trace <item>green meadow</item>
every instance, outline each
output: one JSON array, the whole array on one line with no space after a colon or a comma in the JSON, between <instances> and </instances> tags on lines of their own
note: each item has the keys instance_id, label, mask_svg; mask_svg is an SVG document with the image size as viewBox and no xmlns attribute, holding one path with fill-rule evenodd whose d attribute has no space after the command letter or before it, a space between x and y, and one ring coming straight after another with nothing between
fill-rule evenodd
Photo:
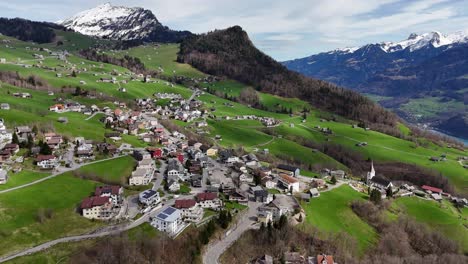
<instances>
[{"instance_id":1,"label":"green meadow","mask_svg":"<svg viewBox=\"0 0 468 264\"><path fill-rule=\"evenodd\" d=\"M345 232L355 239L356 239L358 248L361 253L373 245L377 240L377 232L369 225L355 214L350 207L350 203L355 200L360 200L367 199L366 195L357 192L347 185L344 185L333 190L326 192L322 192L318 198L311 199L309 203L303 203L301 204L306 214L305 222L301 225L310 225L315 227L324 232L338 233L339 232Z\"/></svg>"}]
</instances>

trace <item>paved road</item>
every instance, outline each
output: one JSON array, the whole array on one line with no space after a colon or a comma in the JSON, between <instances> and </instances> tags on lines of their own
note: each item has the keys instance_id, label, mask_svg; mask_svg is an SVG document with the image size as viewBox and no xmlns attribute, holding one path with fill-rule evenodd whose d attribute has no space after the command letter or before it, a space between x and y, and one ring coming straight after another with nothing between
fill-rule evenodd
<instances>
[{"instance_id":1,"label":"paved road","mask_svg":"<svg viewBox=\"0 0 468 264\"><path fill-rule=\"evenodd\" d=\"M256 214L257 210L261 203L249 202L249 209L248 213L241 218L237 224L224 234L226 234L221 239L213 242L209 244L207 249L203 255L203 264L217 264L220 257L243 233L248 230L258 228L259 226L256 221Z\"/></svg>"},{"instance_id":2,"label":"paved road","mask_svg":"<svg viewBox=\"0 0 468 264\"><path fill-rule=\"evenodd\" d=\"M87 121L91 119L98 114L102 114L105 112L98 111L96 112L95 112L87 118L84 120Z\"/></svg>"},{"instance_id":3,"label":"paved road","mask_svg":"<svg viewBox=\"0 0 468 264\"><path fill-rule=\"evenodd\" d=\"M72 167L68 168L62 168L55 172L51 175L32 182L22 185L14 187L0 191L0 195L1 194L13 191L19 189L23 188L42 182L53 178L66 172L72 171L84 166L93 164L110 160L122 157L123 156L117 156L115 157L109 158L91 162L79 164L75 164L73 163Z\"/></svg>"}]
</instances>

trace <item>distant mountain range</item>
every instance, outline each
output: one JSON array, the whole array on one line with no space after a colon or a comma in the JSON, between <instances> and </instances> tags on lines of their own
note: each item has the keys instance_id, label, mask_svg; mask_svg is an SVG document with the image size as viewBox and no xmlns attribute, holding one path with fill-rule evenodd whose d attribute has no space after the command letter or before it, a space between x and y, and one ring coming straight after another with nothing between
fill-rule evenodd
<instances>
[{"instance_id":1,"label":"distant mountain range","mask_svg":"<svg viewBox=\"0 0 468 264\"><path fill-rule=\"evenodd\" d=\"M62 21L56 22L63 26L85 35L115 40L134 41L134 40L152 42L178 42L193 34L188 31L174 31L165 26L160 23L153 13L149 10L137 7L132 8L121 6L113 6L109 3L97 6L97 7L80 12L73 16Z\"/></svg>"},{"instance_id":2,"label":"distant mountain range","mask_svg":"<svg viewBox=\"0 0 468 264\"><path fill-rule=\"evenodd\" d=\"M305 75L327 81L365 93L379 96L380 103L386 107L393 109L408 120L419 122L425 122L456 135L467 135L466 108L468 82L468 31L462 31L446 35L436 32L421 34L412 34L405 40L398 42L384 42L376 44L370 44L359 47L340 49L314 55L304 58L283 62L286 67ZM440 107L440 109L428 109L431 114L427 114L423 111L411 111L413 105L416 101L422 108L430 106L429 100L439 102L443 105L451 102L458 107ZM464 124L446 125L451 120L464 120Z\"/></svg>"}]
</instances>

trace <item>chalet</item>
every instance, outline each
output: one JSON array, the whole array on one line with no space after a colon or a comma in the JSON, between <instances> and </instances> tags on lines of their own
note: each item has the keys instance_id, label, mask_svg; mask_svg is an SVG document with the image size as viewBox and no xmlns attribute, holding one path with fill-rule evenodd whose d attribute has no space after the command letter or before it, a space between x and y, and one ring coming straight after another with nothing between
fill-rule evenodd
<instances>
[{"instance_id":1,"label":"chalet","mask_svg":"<svg viewBox=\"0 0 468 264\"><path fill-rule=\"evenodd\" d=\"M217 193L209 192L204 192L206 193L201 193L197 194L196 198L198 205L202 208L208 208L216 210L222 207L222 203L221 199L218 198L218 194Z\"/></svg>"},{"instance_id":2,"label":"chalet","mask_svg":"<svg viewBox=\"0 0 468 264\"><path fill-rule=\"evenodd\" d=\"M258 210L261 211L271 211L273 215L273 220L276 221L282 216L280 215L289 215L293 214L294 211L300 208L299 204L293 196L285 195L276 195L274 200L270 203L259 208Z\"/></svg>"},{"instance_id":3,"label":"chalet","mask_svg":"<svg viewBox=\"0 0 468 264\"><path fill-rule=\"evenodd\" d=\"M104 197L110 197L112 201L112 205L114 206L118 206L122 203L122 199L123 189L121 186L113 185L111 186L102 186L96 187L95 192L95 196Z\"/></svg>"},{"instance_id":4,"label":"chalet","mask_svg":"<svg viewBox=\"0 0 468 264\"><path fill-rule=\"evenodd\" d=\"M37 166L43 169L53 169L59 166L59 163L57 158L53 155L38 155L36 159L36 162Z\"/></svg>"},{"instance_id":5,"label":"chalet","mask_svg":"<svg viewBox=\"0 0 468 264\"><path fill-rule=\"evenodd\" d=\"M278 178L278 183L284 187L284 188L293 193L295 192L299 192L300 191L299 187L300 187L299 181L293 177L285 174L280 174Z\"/></svg>"},{"instance_id":6,"label":"chalet","mask_svg":"<svg viewBox=\"0 0 468 264\"><path fill-rule=\"evenodd\" d=\"M199 222L202 218L204 213L203 208L199 206L195 200L191 199L181 199L175 201L175 205L174 206L175 208L180 210L181 212L181 216L184 221L191 222Z\"/></svg>"},{"instance_id":7,"label":"chalet","mask_svg":"<svg viewBox=\"0 0 468 264\"><path fill-rule=\"evenodd\" d=\"M49 107L49 111L56 112L61 112L65 110L65 106L62 104L56 104L54 105L53 105Z\"/></svg>"},{"instance_id":8,"label":"chalet","mask_svg":"<svg viewBox=\"0 0 468 264\"><path fill-rule=\"evenodd\" d=\"M161 202L161 198L160 197L159 192L158 192L151 189L143 191L139 195L139 201L141 204L148 205L155 205Z\"/></svg>"},{"instance_id":9,"label":"chalet","mask_svg":"<svg viewBox=\"0 0 468 264\"><path fill-rule=\"evenodd\" d=\"M272 210L268 210L264 209L266 210L258 210L257 213L257 221L260 223L264 223L262 224L266 225L273 222L273 212Z\"/></svg>"},{"instance_id":10,"label":"chalet","mask_svg":"<svg viewBox=\"0 0 468 264\"><path fill-rule=\"evenodd\" d=\"M277 168L277 172L279 172L287 174L291 176L296 177L300 175L300 169L297 167L292 166L283 164L279 164Z\"/></svg>"},{"instance_id":11,"label":"chalet","mask_svg":"<svg viewBox=\"0 0 468 264\"><path fill-rule=\"evenodd\" d=\"M129 179L129 185L148 185L153 177L154 170L152 170L144 168L137 168L137 169L133 171L131 176Z\"/></svg>"},{"instance_id":12,"label":"chalet","mask_svg":"<svg viewBox=\"0 0 468 264\"><path fill-rule=\"evenodd\" d=\"M91 219L97 219L104 220L108 219L112 217L112 201L110 197L92 196L94 197L88 197L83 200L80 207L82 211L82 215L86 218Z\"/></svg>"},{"instance_id":13,"label":"chalet","mask_svg":"<svg viewBox=\"0 0 468 264\"><path fill-rule=\"evenodd\" d=\"M152 216L150 224L154 227L163 232L165 232L169 234L170 235L175 235L180 231L183 226L183 224L180 210L177 209L173 207L167 207L163 212L159 213L153 217Z\"/></svg>"}]
</instances>

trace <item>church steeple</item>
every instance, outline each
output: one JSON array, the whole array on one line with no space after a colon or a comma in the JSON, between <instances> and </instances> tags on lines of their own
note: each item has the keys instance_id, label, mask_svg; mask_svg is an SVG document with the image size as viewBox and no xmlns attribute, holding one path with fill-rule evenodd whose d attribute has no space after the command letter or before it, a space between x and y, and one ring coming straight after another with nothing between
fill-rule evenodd
<instances>
[{"instance_id":1,"label":"church steeple","mask_svg":"<svg viewBox=\"0 0 468 264\"><path fill-rule=\"evenodd\" d=\"M373 165L373 161L371 161L371 167L370 172L367 173L367 181L369 182L375 175L375 170Z\"/></svg>"}]
</instances>

